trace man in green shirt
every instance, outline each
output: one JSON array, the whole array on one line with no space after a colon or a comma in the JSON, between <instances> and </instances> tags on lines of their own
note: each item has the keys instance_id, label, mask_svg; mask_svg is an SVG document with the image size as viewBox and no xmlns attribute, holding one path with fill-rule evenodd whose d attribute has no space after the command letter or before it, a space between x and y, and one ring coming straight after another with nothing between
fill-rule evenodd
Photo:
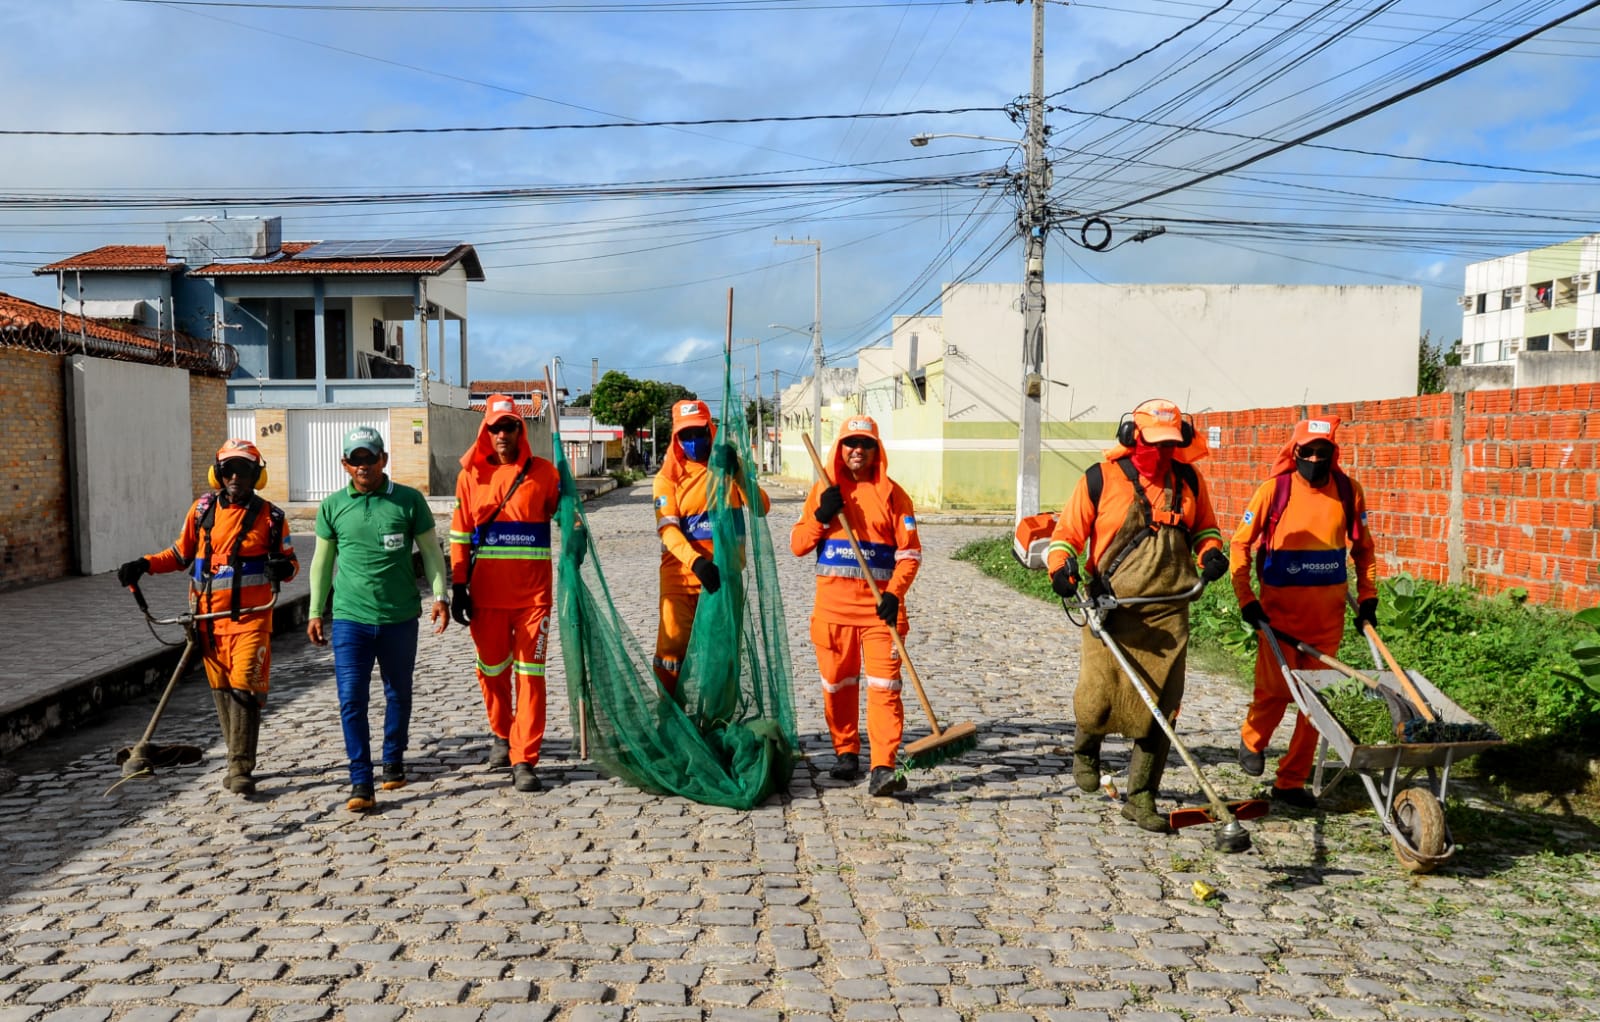
<instances>
[{"instance_id":1,"label":"man in green shirt","mask_svg":"<svg viewBox=\"0 0 1600 1022\"><path fill-rule=\"evenodd\" d=\"M352 428L343 439L343 464L352 483L322 500L316 519L317 547L312 561L308 637L317 646L333 641L336 682L352 787L346 808L357 813L375 807L368 712L372 667L378 664L386 699L381 780L384 790L400 789L406 782L403 755L407 746L421 602L410 557L415 542L435 599L429 615L436 635L449 625L445 567L432 513L421 491L394 482L384 473L388 460L381 434L370 426ZM331 630L326 627L327 601L337 560L340 581L333 594Z\"/></svg>"}]
</instances>

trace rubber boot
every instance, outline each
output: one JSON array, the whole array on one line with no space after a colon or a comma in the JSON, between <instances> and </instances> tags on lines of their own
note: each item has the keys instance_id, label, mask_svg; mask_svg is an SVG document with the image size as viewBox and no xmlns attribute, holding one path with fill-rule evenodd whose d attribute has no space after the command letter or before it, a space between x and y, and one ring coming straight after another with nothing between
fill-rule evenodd
<instances>
[{"instance_id":1,"label":"rubber boot","mask_svg":"<svg viewBox=\"0 0 1600 1022\"><path fill-rule=\"evenodd\" d=\"M246 693L241 697L230 690L212 689L223 736L228 749L228 765L223 785L227 790L240 794L252 794L256 788L252 775L254 767L260 720L260 709L253 696Z\"/></svg>"},{"instance_id":2,"label":"rubber boot","mask_svg":"<svg viewBox=\"0 0 1600 1022\"><path fill-rule=\"evenodd\" d=\"M1102 773L1100 754L1103 736L1086 734L1080 731L1074 743L1072 767L1074 779L1080 789L1085 792L1092 792L1098 790Z\"/></svg>"},{"instance_id":3,"label":"rubber boot","mask_svg":"<svg viewBox=\"0 0 1600 1022\"><path fill-rule=\"evenodd\" d=\"M1157 731L1146 737L1135 741L1128 772L1128 799L1121 812L1123 818L1135 823L1141 828L1156 833L1167 833L1171 830L1167 817L1155 810L1155 799L1165 768L1170 742L1164 733Z\"/></svg>"}]
</instances>

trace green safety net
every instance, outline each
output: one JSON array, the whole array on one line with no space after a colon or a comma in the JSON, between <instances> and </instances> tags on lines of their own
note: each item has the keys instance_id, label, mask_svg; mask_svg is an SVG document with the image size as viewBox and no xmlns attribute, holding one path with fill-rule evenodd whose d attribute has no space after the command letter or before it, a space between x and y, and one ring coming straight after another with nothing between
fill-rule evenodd
<instances>
[{"instance_id":1,"label":"green safety net","mask_svg":"<svg viewBox=\"0 0 1600 1022\"><path fill-rule=\"evenodd\" d=\"M590 759L609 772L647 791L680 795L699 802L743 809L759 804L775 791L787 791L798 747L785 622L773 544L750 458L734 452L750 452L749 434L725 354L722 414L712 451L708 506L721 585L716 594L701 593L675 699L658 684L647 652L617 611L557 434L554 449L564 488L558 516L563 552L587 546L581 565L565 553L558 562L558 609L563 658L576 738L582 728ZM732 506L734 487L744 492L743 506Z\"/></svg>"}]
</instances>

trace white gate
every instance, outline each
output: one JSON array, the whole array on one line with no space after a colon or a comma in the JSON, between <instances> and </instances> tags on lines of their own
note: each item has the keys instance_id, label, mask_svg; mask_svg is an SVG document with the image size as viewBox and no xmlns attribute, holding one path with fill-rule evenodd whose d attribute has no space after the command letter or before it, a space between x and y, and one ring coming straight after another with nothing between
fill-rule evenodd
<instances>
[{"instance_id":1,"label":"white gate","mask_svg":"<svg viewBox=\"0 0 1600 1022\"><path fill-rule=\"evenodd\" d=\"M389 429L389 415L386 409L341 409L288 409L289 500L294 501L318 501L348 484L348 477L342 466L342 446L344 435L356 426L370 426L384 436L386 449L392 445Z\"/></svg>"},{"instance_id":2,"label":"white gate","mask_svg":"<svg viewBox=\"0 0 1600 1022\"><path fill-rule=\"evenodd\" d=\"M255 432L255 410L244 410L228 409L227 414L227 438L232 439L246 439L256 444L259 440Z\"/></svg>"}]
</instances>

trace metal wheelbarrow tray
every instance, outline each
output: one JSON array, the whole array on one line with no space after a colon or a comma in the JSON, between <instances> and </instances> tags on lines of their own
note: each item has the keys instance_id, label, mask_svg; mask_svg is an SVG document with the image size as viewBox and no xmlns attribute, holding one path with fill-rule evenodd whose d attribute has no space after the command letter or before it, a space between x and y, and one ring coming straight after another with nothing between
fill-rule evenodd
<instances>
[{"instance_id":1,"label":"metal wheelbarrow tray","mask_svg":"<svg viewBox=\"0 0 1600 1022\"><path fill-rule=\"evenodd\" d=\"M1429 743L1357 744L1315 692L1346 678L1338 670L1284 670L1295 702L1320 735L1311 786L1313 794L1320 796L1350 771L1360 778L1382 823L1390 835L1398 862L1409 872L1426 874L1453 855L1457 848L1442 812L1452 766L1459 760L1504 743L1500 739ZM1480 724L1416 671L1405 672L1442 722L1463 724ZM1385 688L1399 693L1398 681L1392 672L1375 672L1371 675ZM1323 777L1330 763L1337 768L1330 778ZM1426 775L1426 784L1414 784L1420 773Z\"/></svg>"}]
</instances>

